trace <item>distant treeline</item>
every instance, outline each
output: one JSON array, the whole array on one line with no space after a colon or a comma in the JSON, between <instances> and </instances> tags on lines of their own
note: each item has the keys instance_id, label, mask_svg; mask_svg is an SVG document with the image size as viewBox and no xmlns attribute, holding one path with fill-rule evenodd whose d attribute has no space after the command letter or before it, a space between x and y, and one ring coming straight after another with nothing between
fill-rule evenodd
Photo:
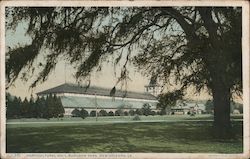
<instances>
[{"instance_id":1,"label":"distant treeline","mask_svg":"<svg viewBox=\"0 0 250 159\"><path fill-rule=\"evenodd\" d=\"M29 101L26 97L23 101L20 97L11 96L8 92L6 95L6 115L7 119L16 118L47 118L47 119L55 117L63 117L64 111L65 113L60 97L56 96L51 94L46 97L39 97L35 100L32 95Z\"/></svg>"}]
</instances>

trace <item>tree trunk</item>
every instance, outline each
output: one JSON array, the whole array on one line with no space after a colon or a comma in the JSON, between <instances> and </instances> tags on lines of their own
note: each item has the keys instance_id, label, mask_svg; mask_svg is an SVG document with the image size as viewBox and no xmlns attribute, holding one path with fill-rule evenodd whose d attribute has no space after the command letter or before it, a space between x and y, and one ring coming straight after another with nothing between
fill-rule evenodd
<instances>
[{"instance_id":1,"label":"tree trunk","mask_svg":"<svg viewBox=\"0 0 250 159\"><path fill-rule=\"evenodd\" d=\"M222 81L218 80L214 80L213 83L212 93L213 93L214 114L214 130L216 137L223 138L227 138L231 137L232 133L231 132L230 110L230 88L225 85Z\"/></svg>"}]
</instances>

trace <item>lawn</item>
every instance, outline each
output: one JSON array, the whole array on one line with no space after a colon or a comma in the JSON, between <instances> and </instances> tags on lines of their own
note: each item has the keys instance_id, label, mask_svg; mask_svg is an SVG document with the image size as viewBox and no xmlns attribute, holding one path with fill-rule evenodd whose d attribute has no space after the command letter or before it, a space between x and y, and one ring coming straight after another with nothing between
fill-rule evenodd
<instances>
[{"instance_id":1,"label":"lawn","mask_svg":"<svg viewBox=\"0 0 250 159\"><path fill-rule=\"evenodd\" d=\"M111 123L87 124L82 122L71 124L51 124L35 127L34 124L25 124L25 128L18 125L7 125L7 133L6 145L8 153L29 152L39 152L54 153L59 152L63 153L76 152L82 153L95 152L101 153L122 152L155 152L178 153L184 152L191 153L242 153L243 149L242 134L242 121L233 121L233 129L237 135L234 139L226 140L217 140L211 135L212 127L212 121L177 121L175 122L155 122L151 123L147 122L121 123Z\"/></svg>"},{"instance_id":2,"label":"lawn","mask_svg":"<svg viewBox=\"0 0 250 159\"><path fill-rule=\"evenodd\" d=\"M159 116L161 115L149 116L140 116L141 121L173 121L192 120L213 120L213 115L207 114L203 114L201 115L197 115L193 116L187 115L165 115ZM30 118L12 119L8 119L7 121L8 123L21 122L47 122L45 123L54 122L95 122L96 120L96 118L94 117L88 117L83 120L82 118L78 117L71 118L69 117L65 117L61 119L53 118L50 119L50 120L38 118ZM123 122L128 122L132 121L133 117L134 116L107 116L103 117L99 116L98 119L99 122L109 121L113 121L115 122L119 121L120 122L125 121ZM231 119L234 120L238 120L238 119L242 120L243 119L243 115L241 114L239 115L231 115Z\"/></svg>"}]
</instances>

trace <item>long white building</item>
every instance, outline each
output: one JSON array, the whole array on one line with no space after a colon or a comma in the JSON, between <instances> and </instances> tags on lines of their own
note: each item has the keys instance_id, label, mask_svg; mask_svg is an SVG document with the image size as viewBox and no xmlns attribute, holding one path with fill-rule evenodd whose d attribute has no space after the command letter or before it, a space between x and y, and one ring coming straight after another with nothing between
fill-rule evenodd
<instances>
[{"instance_id":1,"label":"long white building","mask_svg":"<svg viewBox=\"0 0 250 159\"><path fill-rule=\"evenodd\" d=\"M114 114L117 109L121 108L125 111L140 109L146 103L150 104L152 110L156 110L156 106L158 102L155 96L147 92L143 93L137 92L125 91L117 90L111 94L112 87L111 89L93 86L88 87L75 84L66 83L37 93L38 96L46 96L50 94L60 96L63 106L65 110L65 115L70 116L72 112L75 108L83 108L89 112L96 109L98 113L102 109L108 112L112 111Z\"/></svg>"}]
</instances>

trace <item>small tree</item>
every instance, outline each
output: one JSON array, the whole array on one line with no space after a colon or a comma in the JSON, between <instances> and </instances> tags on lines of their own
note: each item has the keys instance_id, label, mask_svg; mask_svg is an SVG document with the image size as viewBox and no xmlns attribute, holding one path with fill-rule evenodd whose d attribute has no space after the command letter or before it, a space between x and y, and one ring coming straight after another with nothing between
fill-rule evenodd
<instances>
[{"instance_id":1,"label":"small tree","mask_svg":"<svg viewBox=\"0 0 250 159\"><path fill-rule=\"evenodd\" d=\"M23 102L21 104L21 116L26 118L27 117L29 116L29 103L26 97Z\"/></svg>"},{"instance_id":2,"label":"small tree","mask_svg":"<svg viewBox=\"0 0 250 159\"><path fill-rule=\"evenodd\" d=\"M151 115L154 115L152 116L156 115L156 112L155 111L151 111Z\"/></svg>"},{"instance_id":3,"label":"small tree","mask_svg":"<svg viewBox=\"0 0 250 159\"><path fill-rule=\"evenodd\" d=\"M109 111L108 114L108 116L114 116L114 113L111 111Z\"/></svg>"},{"instance_id":4,"label":"small tree","mask_svg":"<svg viewBox=\"0 0 250 159\"><path fill-rule=\"evenodd\" d=\"M151 107L149 103L145 103L144 105L143 103L143 106L141 110L143 115L147 116L151 114Z\"/></svg>"},{"instance_id":5,"label":"small tree","mask_svg":"<svg viewBox=\"0 0 250 159\"><path fill-rule=\"evenodd\" d=\"M33 95L31 95L31 97L29 101L29 110L28 117L33 117L33 118L38 116L36 110L36 105Z\"/></svg>"},{"instance_id":6,"label":"small tree","mask_svg":"<svg viewBox=\"0 0 250 159\"><path fill-rule=\"evenodd\" d=\"M100 116L107 116L109 114L105 111L107 110L103 110L103 109L99 112Z\"/></svg>"},{"instance_id":7,"label":"small tree","mask_svg":"<svg viewBox=\"0 0 250 159\"><path fill-rule=\"evenodd\" d=\"M82 119L84 119L89 116L88 111L83 108L82 108L80 112L80 115Z\"/></svg>"},{"instance_id":8,"label":"small tree","mask_svg":"<svg viewBox=\"0 0 250 159\"><path fill-rule=\"evenodd\" d=\"M143 113L141 109L136 109L135 114L140 115L144 114Z\"/></svg>"},{"instance_id":9,"label":"small tree","mask_svg":"<svg viewBox=\"0 0 250 159\"><path fill-rule=\"evenodd\" d=\"M129 115L132 116L136 113L135 112L132 108L130 111L129 109Z\"/></svg>"},{"instance_id":10,"label":"small tree","mask_svg":"<svg viewBox=\"0 0 250 159\"><path fill-rule=\"evenodd\" d=\"M160 110L159 115L166 115L166 111L167 110L164 109Z\"/></svg>"},{"instance_id":11,"label":"small tree","mask_svg":"<svg viewBox=\"0 0 250 159\"><path fill-rule=\"evenodd\" d=\"M126 111L124 111L124 116L128 116L128 112Z\"/></svg>"},{"instance_id":12,"label":"small tree","mask_svg":"<svg viewBox=\"0 0 250 159\"><path fill-rule=\"evenodd\" d=\"M96 115L96 110L95 112L94 110L90 112L90 116L93 117L97 116Z\"/></svg>"},{"instance_id":13,"label":"small tree","mask_svg":"<svg viewBox=\"0 0 250 159\"><path fill-rule=\"evenodd\" d=\"M55 101L56 108L57 112L56 110L56 115L60 117L63 117L65 112L64 108L61 101L60 97L56 97L55 95L56 103Z\"/></svg>"},{"instance_id":14,"label":"small tree","mask_svg":"<svg viewBox=\"0 0 250 159\"><path fill-rule=\"evenodd\" d=\"M51 94L47 96L46 101L46 105L48 108L48 116L46 117L50 118L54 117L55 112L54 114L55 111L54 102L52 94Z\"/></svg>"},{"instance_id":15,"label":"small tree","mask_svg":"<svg viewBox=\"0 0 250 159\"><path fill-rule=\"evenodd\" d=\"M163 115L170 114L171 110L172 109L170 108L175 106L177 101L181 99L182 99L183 93L184 92L179 91L176 91L167 93L163 94L160 94L158 97L159 104L158 102L157 107L157 108L161 109L160 114L161 115Z\"/></svg>"},{"instance_id":16,"label":"small tree","mask_svg":"<svg viewBox=\"0 0 250 159\"><path fill-rule=\"evenodd\" d=\"M117 110L115 114L117 114L117 116L123 116L124 115L124 111L125 105L120 105Z\"/></svg>"},{"instance_id":17,"label":"small tree","mask_svg":"<svg viewBox=\"0 0 250 159\"><path fill-rule=\"evenodd\" d=\"M48 106L46 104L46 99L43 97L42 97L39 102L39 108L41 111L40 110L41 114L41 117L44 118L48 118Z\"/></svg>"},{"instance_id":18,"label":"small tree","mask_svg":"<svg viewBox=\"0 0 250 159\"><path fill-rule=\"evenodd\" d=\"M212 100L208 100L205 104L205 108L206 112L211 114L212 113L213 113L214 108L213 101Z\"/></svg>"},{"instance_id":19,"label":"small tree","mask_svg":"<svg viewBox=\"0 0 250 159\"><path fill-rule=\"evenodd\" d=\"M80 111L76 108L71 112L73 118L74 117L80 117L81 114Z\"/></svg>"},{"instance_id":20,"label":"small tree","mask_svg":"<svg viewBox=\"0 0 250 159\"><path fill-rule=\"evenodd\" d=\"M10 94L6 94L6 116L8 119L11 118L16 118L20 117L20 109L21 99L16 97L15 96L13 100L13 98Z\"/></svg>"},{"instance_id":21,"label":"small tree","mask_svg":"<svg viewBox=\"0 0 250 159\"><path fill-rule=\"evenodd\" d=\"M115 116L121 116L121 114L119 113L122 113L118 110L115 111Z\"/></svg>"},{"instance_id":22,"label":"small tree","mask_svg":"<svg viewBox=\"0 0 250 159\"><path fill-rule=\"evenodd\" d=\"M135 114L134 118L133 116L133 120L138 121L136 120L140 120L140 118L138 114Z\"/></svg>"}]
</instances>

